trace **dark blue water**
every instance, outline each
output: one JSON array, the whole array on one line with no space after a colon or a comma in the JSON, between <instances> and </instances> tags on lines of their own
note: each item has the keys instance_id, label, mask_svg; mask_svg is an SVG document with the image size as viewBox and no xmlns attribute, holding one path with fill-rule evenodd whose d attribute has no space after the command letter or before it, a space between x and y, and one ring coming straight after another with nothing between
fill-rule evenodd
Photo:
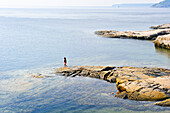
<instances>
[{"instance_id":1,"label":"dark blue water","mask_svg":"<svg viewBox=\"0 0 170 113\"><path fill-rule=\"evenodd\" d=\"M150 102L140 102L116 98L111 94L112 92L116 93L115 85L100 80L88 78L66 78L52 74L56 68L63 66L63 56L67 57L69 66L78 65L104 65L127 66L142 66L157 67L170 68L170 50L155 48L152 41L125 39L104 38L96 36L94 32L98 30L107 30L107 29L123 31L128 30L148 30L150 26L160 24L169 23L170 15L170 10L165 8L163 9L149 8L141 9L126 9L106 7L104 8L100 7L94 8L67 8L45 9L0 9L0 84L0 111L5 112L85 112L154 112L169 112L170 108L155 106ZM50 78L37 79L29 77L28 75L34 73L42 73L51 76Z\"/></svg>"}]
</instances>

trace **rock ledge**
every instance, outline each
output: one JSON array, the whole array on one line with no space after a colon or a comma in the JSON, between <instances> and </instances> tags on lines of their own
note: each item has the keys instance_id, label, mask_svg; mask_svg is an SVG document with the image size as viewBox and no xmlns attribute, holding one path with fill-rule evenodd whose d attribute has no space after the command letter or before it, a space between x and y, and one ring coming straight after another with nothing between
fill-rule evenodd
<instances>
[{"instance_id":1,"label":"rock ledge","mask_svg":"<svg viewBox=\"0 0 170 113\"><path fill-rule=\"evenodd\" d=\"M164 100L166 101L154 103L156 104L154 105L168 106L170 105L169 100L165 100L166 99L170 98L170 69L159 68L153 67L154 68L140 67L124 67L104 66L75 66L71 67L63 67L56 70L56 73L60 73L64 76L72 77L81 76L87 76L89 77L102 79L112 83L116 83L116 84L118 91L116 95L115 96L120 98L127 99L142 101L157 101ZM161 104L164 103L166 104Z\"/></svg>"},{"instance_id":2,"label":"rock ledge","mask_svg":"<svg viewBox=\"0 0 170 113\"><path fill-rule=\"evenodd\" d=\"M170 29L158 29L156 30L139 31L121 31L107 30L97 31L94 33L100 36L111 38L130 38L137 39L150 40L154 40L158 37L157 36L163 35L170 34Z\"/></svg>"},{"instance_id":3,"label":"rock ledge","mask_svg":"<svg viewBox=\"0 0 170 113\"><path fill-rule=\"evenodd\" d=\"M170 29L170 23L166 24L165 24L153 26L149 27L152 29Z\"/></svg>"},{"instance_id":4,"label":"rock ledge","mask_svg":"<svg viewBox=\"0 0 170 113\"><path fill-rule=\"evenodd\" d=\"M150 40L155 40L154 42L155 46L167 49L170 49L170 23L166 24L158 25L150 27L151 29L155 29L154 30L138 31L122 31L106 30L96 31L95 34L103 37L114 38L131 38L135 39Z\"/></svg>"},{"instance_id":5,"label":"rock ledge","mask_svg":"<svg viewBox=\"0 0 170 113\"><path fill-rule=\"evenodd\" d=\"M155 46L163 48L170 49L170 34L166 35L160 36L158 36L156 40L154 42Z\"/></svg>"}]
</instances>

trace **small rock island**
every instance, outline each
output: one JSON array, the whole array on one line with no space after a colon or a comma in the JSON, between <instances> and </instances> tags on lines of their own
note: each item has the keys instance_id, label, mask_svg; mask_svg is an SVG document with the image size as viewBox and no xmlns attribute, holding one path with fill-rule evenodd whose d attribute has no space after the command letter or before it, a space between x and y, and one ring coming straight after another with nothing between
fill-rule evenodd
<instances>
[{"instance_id":1,"label":"small rock island","mask_svg":"<svg viewBox=\"0 0 170 113\"><path fill-rule=\"evenodd\" d=\"M103 37L112 38L131 38L136 39L149 40L153 40L155 45L155 46L167 49L170 49L170 23L166 24L160 25L158 25L150 27L150 28L154 30L138 31L120 31L110 30L106 30L96 31L95 34L96 34Z\"/></svg>"},{"instance_id":2,"label":"small rock island","mask_svg":"<svg viewBox=\"0 0 170 113\"><path fill-rule=\"evenodd\" d=\"M123 99L127 99L141 101L160 101L155 103L155 105L166 106L170 106L170 69L158 68L138 67L124 67L104 66L74 66L72 67L62 67L56 70L56 73L60 73L64 76L71 77L82 76L96 78L100 79L105 80L112 83L116 83L116 84L118 91L115 96Z\"/></svg>"}]
</instances>

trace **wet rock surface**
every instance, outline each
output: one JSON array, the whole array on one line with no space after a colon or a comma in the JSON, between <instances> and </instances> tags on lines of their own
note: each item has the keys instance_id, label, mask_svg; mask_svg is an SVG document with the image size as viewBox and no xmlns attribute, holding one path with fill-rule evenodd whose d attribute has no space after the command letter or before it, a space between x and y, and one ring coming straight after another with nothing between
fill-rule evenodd
<instances>
[{"instance_id":1,"label":"wet rock surface","mask_svg":"<svg viewBox=\"0 0 170 113\"><path fill-rule=\"evenodd\" d=\"M159 36L158 36L154 42L155 46L163 48L170 49L170 34L167 35Z\"/></svg>"},{"instance_id":2,"label":"wet rock surface","mask_svg":"<svg viewBox=\"0 0 170 113\"><path fill-rule=\"evenodd\" d=\"M63 67L56 70L56 73L60 73L64 76L72 77L81 76L86 76L100 79L105 80L112 83L116 83L116 84L118 91L115 96L120 98L127 99L142 101L156 101L168 99L170 96L170 69L159 68L153 67L154 68L142 67L124 67L104 66L74 66L72 67ZM156 105L160 105L165 106L162 104L154 104ZM166 104L167 107L169 104L167 105L167 101Z\"/></svg>"}]
</instances>

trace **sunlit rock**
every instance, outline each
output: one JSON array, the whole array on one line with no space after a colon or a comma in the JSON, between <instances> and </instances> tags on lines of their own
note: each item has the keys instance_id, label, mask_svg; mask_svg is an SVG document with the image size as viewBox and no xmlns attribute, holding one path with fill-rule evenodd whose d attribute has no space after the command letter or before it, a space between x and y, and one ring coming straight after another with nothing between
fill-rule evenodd
<instances>
[{"instance_id":1,"label":"sunlit rock","mask_svg":"<svg viewBox=\"0 0 170 113\"><path fill-rule=\"evenodd\" d=\"M170 23L167 24L157 25L149 27L152 29L170 29Z\"/></svg>"},{"instance_id":2,"label":"sunlit rock","mask_svg":"<svg viewBox=\"0 0 170 113\"><path fill-rule=\"evenodd\" d=\"M120 98L127 99L143 101L153 101L162 100L166 99L170 97L170 69L159 68L153 67L154 68L140 67L123 67L103 66L74 66L72 67L63 67L56 70L56 73L60 73L64 76L68 76L72 77L79 76L87 76L89 77L102 79L107 81L116 83L116 84L118 91L115 96Z\"/></svg>"},{"instance_id":3,"label":"sunlit rock","mask_svg":"<svg viewBox=\"0 0 170 113\"><path fill-rule=\"evenodd\" d=\"M158 36L154 42L155 46L163 48L170 49L170 34L167 35L159 36Z\"/></svg>"},{"instance_id":4,"label":"sunlit rock","mask_svg":"<svg viewBox=\"0 0 170 113\"><path fill-rule=\"evenodd\" d=\"M164 106L165 106L169 107L170 105L170 99L166 99L166 100L160 102L156 102L155 105Z\"/></svg>"},{"instance_id":5,"label":"sunlit rock","mask_svg":"<svg viewBox=\"0 0 170 113\"><path fill-rule=\"evenodd\" d=\"M170 34L170 29L156 29L158 30L154 30L138 31L120 31L108 30L96 31L95 34L96 34L103 37L114 38L129 38L138 39L151 40L155 40L158 36L163 35Z\"/></svg>"}]
</instances>

